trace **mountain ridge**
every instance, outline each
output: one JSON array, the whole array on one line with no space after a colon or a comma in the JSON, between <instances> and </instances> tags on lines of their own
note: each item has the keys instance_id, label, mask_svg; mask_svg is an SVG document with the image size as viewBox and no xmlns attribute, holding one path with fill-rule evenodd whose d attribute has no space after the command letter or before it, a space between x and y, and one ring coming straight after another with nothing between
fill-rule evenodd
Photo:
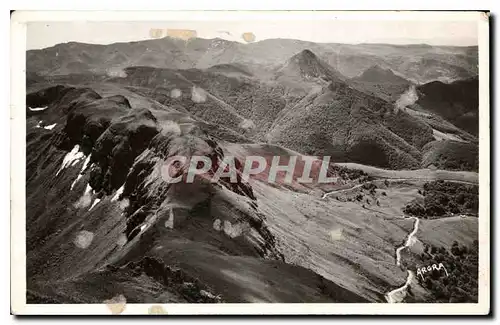
<instances>
[{"instance_id":1,"label":"mountain ridge","mask_svg":"<svg viewBox=\"0 0 500 325\"><path fill-rule=\"evenodd\" d=\"M397 75L390 69L384 69L378 65L374 65L366 70L361 74L353 79L355 80L371 82L379 82L386 83L384 82L393 83L409 83L406 79Z\"/></svg>"},{"instance_id":2,"label":"mountain ridge","mask_svg":"<svg viewBox=\"0 0 500 325\"><path fill-rule=\"evenodd\" d=\"M147 64L160 68L207 68L214 65L235 62L262 69L275 68L277 62L283 62L294 54L308 48L347 77L353 77L374 64L384 64L406 76L424 82L430 81L429 76L433 77L432 71L441 68L443 74L447 79L459 75L477 73L477 49L469 47L452 47L447 49L447 53L443 54L439 47L421 48L415 53L415 48L389 45L361 45L326 43L316 43L287 39L264 40L247 44L215 39L195 39L187 41L171 38L162 38L139 41L114 43L105 45L70 43L59 44L48 48L27 51L27 70L49 75L73 73L80 73L84 71L105 72L110 68L120 69L133 65ZM435 60L422 65L422 72L411 71L411 67L407 64L418 58L431 58ZM109 53L117 50L121 53L117 58L107 61ZM171 59L166 61L164 55L168 52Z\"/></svg>"}]
</instances>

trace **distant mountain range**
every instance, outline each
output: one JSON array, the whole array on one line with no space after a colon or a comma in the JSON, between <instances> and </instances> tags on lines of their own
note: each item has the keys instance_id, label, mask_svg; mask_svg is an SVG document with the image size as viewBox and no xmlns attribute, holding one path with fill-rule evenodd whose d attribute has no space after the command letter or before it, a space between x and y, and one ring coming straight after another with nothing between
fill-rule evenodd
<instances>
[{"instance_id":1,"label":"distant mountain range","mask_svg":"<svg viewBox=\"0 0 500 325\"><path fill-rule=\"evenodd\" d=\"M353 80L358 80L362 82L386 83L394 83L399 84L404 83L408 84L408 82L405 78L398 76L390 69L384 69L377 65L375 65L362 72L362 74L357 77L353 78Z\"/></svg>"},{"instance_id":2,"label":"distant mountain range","mask_svg":"<svg viewBox=\"0 0 500 325\"><path fill-rule=\"evenodd\" d=\"M154 99L159 103L188 113L237 139L275 143L303 153L317 155L330 155L338 161L351 161L389 168L418 168L422 160L422 146L434 140L434 126L417 114L400 109L418 100L415 107L435 114L466 132L477 134L477 85L460 81L449 84L437 81L422 85L410 97L405 94L415 84L410 80L417 70L421 79L439 71L438 80L465 75L473 75L474 47L436 47L422 45L404 46L373 44L354 45L320 44L288 40L268 40L248 45L216 39L212 40L198 39L187 41L165 38L156 40L106 45L96 45L69 43L38 51L28 51L28 84L42 78L50 80L89 78L121 86L139 95ZM370 66L352 78L347 77L330 64L333 59L328 50L337 49L346 64L334 65L346 72L350 66L360 68L359 60L371 61ZM193 102L192 95L197 86L203 97L203 102ZM286 57L287 53L307 45L316 50L305 49ZM456 105L463 108L459 111L453 110ZM407 96L410 100L401 101L402 96ZM460 92L459 97L453 98L456 91ZM461 63L457 67L448 62ZM171 96L177 91L180 96ZM406 66L411 68L398 71Z\"/></svg>"}]
</instances>

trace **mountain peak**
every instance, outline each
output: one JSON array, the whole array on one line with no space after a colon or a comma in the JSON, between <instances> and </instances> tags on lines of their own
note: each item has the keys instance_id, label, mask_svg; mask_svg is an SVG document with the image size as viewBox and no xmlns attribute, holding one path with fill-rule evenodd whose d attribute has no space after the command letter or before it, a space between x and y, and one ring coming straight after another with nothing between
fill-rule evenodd
<instances>
[{"instance_id":1,"label":"mountain peak","mask_svg":"<svg viewBox=\"0 0 500 325\"><path fill-rule=\"evenodd\" d=\"M288 61L294 61L302 65L319 64L320 59L310 50L309 49L305 49L291 57L292 58Z\"/></svg>"},{"instance_id":2,"label":"mountain peak","mask_svg":"<svg viewBox=\"0 0 500 325\"><path fill-rule=\"evenodd\" d=\"M366 70L365 71L365 72L369 71L380 72L393 72L389 69L385 69L380 66L375 64L375 65L372 66Z\"/></svg>"},{"instance_id":3,"label":"mountain peak","mask_svg":"<svg viewBox=\"0 0 500 325\"><path fill-rule=\"evenodd\" d=\"M279 71L280 75L291 77L299 77L302 79L313 79L318 78L326 80L335 81L341 80L342 78L339 72L322 60L314 53L310 49L305 49L290 58Z\"/></svg>"},{"instance_id":4,"label":"mountain peak","mask_svg":"<svg viewBox=\"0 0 500 325\"><path fill-rule=\"evenodd\" d=\"M298 55L307 57L316 58L316 56L312 51L308 49L304 49L304 50L297 54Z\"/></svg>"},{"instance_id":5,"label":"mountain peak","mask_svg":"<svg viewBox=\"0 0 500 325\"><path fill-rule=\"evenodd\" d=\"M397 75L390 69L385 69L378 65L374 65L369 68L365 70L362 74L355 78L355 79L363 81L372 82L379 82L400 83L407 83L407 80Z\"/></svg>"}]
</instances>

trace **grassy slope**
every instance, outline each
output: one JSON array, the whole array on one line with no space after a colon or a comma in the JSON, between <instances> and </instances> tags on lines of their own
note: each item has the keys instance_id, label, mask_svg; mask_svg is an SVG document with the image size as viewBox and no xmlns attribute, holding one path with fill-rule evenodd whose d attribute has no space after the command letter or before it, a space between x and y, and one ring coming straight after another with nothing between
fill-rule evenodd
<instances>
[{"instance_id":1,"label":"grassy slope","mask_svg":"<svg viewBox=\"0 0 500 325\"><path fill-rule=\"evenodd\" d=\"M439 247L443 246L448 249L450 249L454 241L458 241L461 245L463 244L469 246L472 244L473 240L478 239L478 218L474 217L463 217L455 216L453 217L442 218L430 220L421 220L421 225L417 234L417 237L423 242Z\"/></svg>"},{"instance_id":2,"label":"grassy slope","mask_svg":"<svg viewBox=\"0 0 500 325\"><path fill-rule=\"evenodd\" d=\"M391 69L383 69L378 66L373 66L363 72L361 75L351 79L352 84L361 91L366 91L370 94L381 98L392 103L396 102L403 93L407 90L411 83L405 79L396 75Z\"/></svg>"},{"instance_id":3,"label":"grassy slope","mask_svg":"<svg viewBox=\"0 0 500 325\"><path fill-rule=\"evenodd\" d=\"M477 78L470 78L472 79L460 80L447 84L438 81L432 82L422 85L417 88L419 94L419 98L416 103L425 109L425 110L436 113L458 127L472 134L477 136L479 125L478 105L479 101L478 97L479 87Z\"/></svg>"},{"instance_id":4,"label":"grassy slope","mask_svg":"<svg viewBox=\"0 0 500 325\"><path fill-rule=\"evenodd\" d=\"M434 170L429 169L409 170L393 170L383 169L355 163L340 163L338 164L349 168L360 169L375 177L386 178L406 179L407 178L411 179L432 180L448 180L459 181L478 184L478 173L474 172L462 171Z\"/></svg>"},{"instance_id":5,"label":"grassy slope","mask_svg":"<svg viewBox=\"0 0 500 325\"><path fill-rule=\"evenodd\" d=\"M368 96L353 89L344 84L340 83L331 85L327 88L304 99L274 123L273 127L268 136L268 141L282 145L306 154L321 155L330 155L335 161L352 161L397 169L404 168L417 168L421 157L418 150L402 138L413 139L412 130L417 130L410 124L401 129L402 115L385 119L382 115L391 114L392 109L384 101ZM429 128L428 133L433 134Z\"/></svg>"},{"instance_id":6,"label":"grassy slope","mask_svg":"<svg viewBox=\"0 0 500 325\"><path fill-rule=\"evenodd\" d=\"M394 184L376 191L375 197L364 191L361 203L356 201L348 202L344 200L346 196L355 197L361 190L341 196L341 200L334 198L322 199L316 196L274 188L256 181L253 185L259 202L259 206L266 215L272 231L275 233L286 261L307 267L330 279L336 279L347 289L376 301L383 301L385 292L403 282L406 274L395 266L394 256L396 247L403 243L412 226L412 220L399 218L402 207L416 196L417 187L410 184ZM366 204L366 199L370 199L370 204ZM379 205L374 204L379 199Z\"/></svg>"}]
</instances>

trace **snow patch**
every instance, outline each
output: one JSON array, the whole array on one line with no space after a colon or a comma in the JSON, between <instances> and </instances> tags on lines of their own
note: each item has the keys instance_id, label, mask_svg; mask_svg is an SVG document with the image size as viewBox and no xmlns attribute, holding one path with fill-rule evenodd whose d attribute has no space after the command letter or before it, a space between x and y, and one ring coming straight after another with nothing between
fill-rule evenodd
<instances>
[{"instance_id":1,"label":"snow patch","mask_svg":"<svg viewBox=\"0 0 500 325\"><path fill-rule=\"evenodd\" d=\"M165 224L164 224L167 229L174 229L173 219L172 217L170 218L166 221L165 220Z\"/></svg>"},{"instance_id":2,"label":"snow patch","mask_svg":"<svg viewBox=\"0 0 500 325\"><path fill-rule=\"evenodd\" d=\"M70 189L72 190L73 188L76 184L83 176L88 164L90 160L90 156L92 155L89 155L85 160L81 170L74 182L71 185Z\"/></svg>"},{"instance_id":3,"label":"snow patch","mask_svg":"<svg viewBox=\"0 0 500 325\"><path fill-rule=\"evenodd\" d=\"M140 234L141 234L146 230L150 228L155 222L157 218L157 216L156 214L152 216L146 218L142 225L140 227Z\"/></svg>"},{"instance_id":4,"label":"snow patch","mask_svg":"<svg viewBox=\"0 0 500 325\"><path fill-rule=\"evenodd\" d=\"M101 200L102 199L96 198L93 203L91 207L90 206L89 211L93 209Z\"/></svg>"},{"instance_id":5,"label":"snow patch","mask_svg":"<svg viewBox=\"0 0 500 325\"><path fill-rule=\"evenodd\" d=\"M111 200L111 202L113 202L117 200L118 200L118 199L123 192L124 190L124 185L122 185L117 191L116 193Z\"/></svg>"},{"instance_id":6,"label":"snow patch","mask_svg":"<svg viewBox=\"0 0 500 325\"><path fill-rule=\"evenodd\" d=\"M49 107L47 106L43 107L36 107L34 108L28 107L30 111L43 111L47 109Z\"/></svg>"},{"instance_id":7,"label":"snow patch","mask_svg":"<svg viewBox=\"0 0 500 325\"><path fill-rule=\"evenodd\" d=\"M56 123L49 125L44 127L44 129L51 130L58 124Z\"/></svg>"},{"instance_id":8,"label":"snow patch","mask_svg":"<svg viewBox=\"0 0 500 325\"><path fill-rule=\"evenodd\" d=\"M90 185L88 183L87 185L84 194L80 198L74 205L75 208L84 208L88 207L91 203L91 199L92 197L93 191Z\"/></svg>"},{"instance_id":9,"label":"snow patch","mask_svg":"<svg viewBox=\"0 0 500 325\"><path fill-rule=\"evenodd\" d=\"M60 168L56 174L56 176L64 169L71 166L75 165L78 161L79 160L83 158L84 156L83 152L79 152L79 145L75 145L71 152L67 153L64 158L62 164Z\"/></svg>"},{"instance_id":10,"label":"snow patch","mask_svg":"<svg viewBox=\"0 0 500 325\"><path fill-rule=\"evenodd\" d=\"M80 179L83 175L80 173L77 177L73 182L70 187L70 190L72 190L76 184Z\"/></svg>"},{"instance_id":11,"label":"snow patch","mask_svg":"<svg viewBox=\"0 0 500 325\"><path fill-rule=\"evenodd\" d=\"M46 126L42 126L43 121L41 119L39 122L38 120L38 124L34 127L37 128L43 128L49 130L51 130L58 124L56 123Z\"/></svg>"},{"instance_id":12,"label":"snow patch","mask_svg":"<svg viewBox=\"0 0 500 325\"><path fill-rule=\"evenodd\" d=\"M78 248L85 249L85 248L89 247L92 242L94 237L94 233L84 230L78 233L73 242Z\"/></svg>"}]
</instances>

